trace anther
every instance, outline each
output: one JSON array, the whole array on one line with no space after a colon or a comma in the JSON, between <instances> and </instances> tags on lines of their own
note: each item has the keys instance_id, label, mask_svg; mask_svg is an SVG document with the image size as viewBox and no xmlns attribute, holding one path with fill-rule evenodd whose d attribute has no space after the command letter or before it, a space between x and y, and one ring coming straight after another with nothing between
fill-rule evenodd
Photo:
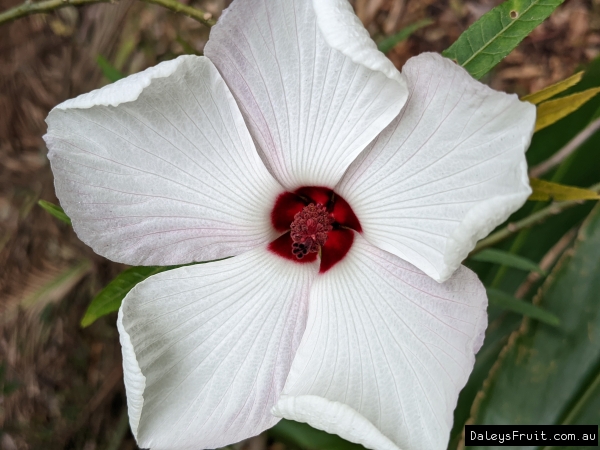
<instances>
[{"instance_id":1,"label":"anther","mask_svg":"<svg viewBox=\"0 0 600 450\"><path fill-rule=\"evenodd\" d=\"M300 260L309 253L314 253L318 252L320 247L324 245L327 239L328 232L332 230L332 226L333 220L324 205L311 203L294 216L294 220L290 226L291 232L291 237L293 241L292 248L292 253Z\"/></svg>"}]
</instances>

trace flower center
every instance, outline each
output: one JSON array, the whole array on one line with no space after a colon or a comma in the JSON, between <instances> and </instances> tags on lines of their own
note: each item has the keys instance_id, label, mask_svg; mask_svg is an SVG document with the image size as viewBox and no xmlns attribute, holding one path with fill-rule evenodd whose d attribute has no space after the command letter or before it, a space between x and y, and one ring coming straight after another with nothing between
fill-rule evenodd
<instances>
[{"instance_id":1,"label":"flower center","mask_svg":"<svg viewBox=\"0 0 600 450\"><path fill-rule=\"evenodd\" d=\"M361 226L358 219L347 202L333 191L327 188L310 186L301 188L293 192L286 192L280 195L277 199L271 213L271 222L275 230L283 234L269 245L270 251L286 259L300 263L311 263L320 258L320 272L324 273L344 258L352 246L355 232L362 232Z\"/></svg>"},{"instance_id":2,"label":"flower center","mask_svg":"<svg viewBox=\"0 0 600 450\"><path fill-rule=\"evenodd\" d=\"M319 251L320 247L324 245L327 240L328 232L332 230L333 219L329 214L325 206L318 204L311 203L294 216L294 220L291 224L292 252L298 259L301 259L309 253L315 253Z\"/></svg>"}]
</instances>

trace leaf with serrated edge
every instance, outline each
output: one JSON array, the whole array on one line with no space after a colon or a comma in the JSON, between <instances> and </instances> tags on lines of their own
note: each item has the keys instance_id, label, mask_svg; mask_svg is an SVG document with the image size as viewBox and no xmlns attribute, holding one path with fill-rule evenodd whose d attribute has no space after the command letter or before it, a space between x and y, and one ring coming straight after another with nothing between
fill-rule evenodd
<instances>
[{"instance_id":1,"label":"leaf with serrated edge","mask_svg":"<svg viewBox=\"0 0 600 450\"><path fill-rule=\"evenodd\" d=\"M509 0L494 8L471 25L458 39L453 45L443 52L443 55L454 60L468 71L474 78L479 79L489 71L514 49L533 29L547 18L564 0Z\"/></svg>"},{"instance_id":2,"label":"leaf with serrated edge","mask_svg":"<svg viewBox=\"0 0 600 450\"><path fill-rule=\"evenodd\" d=\"M569 88L577 84L581 79L584 73L585 72L581 71L559 82L549 86L539 91L522 97L521 100L523 101L527 101L533 104L538 104L555 96L563 92Z\"/></svg>"},{"instance_id":3,"label":"leaf with serrated edge","mask_svg":"<svg viewBox=\"0 0 600 450\"><path fill-rule=\"evenodd\" d=\"M579 200L595 200L600 199L600 194L592 190L577 187L569 186L538 179L531 178L529 182L534 192L530 195L529 200L540 201L554 200L558 201Z\"/></svg>"}]
</instances>

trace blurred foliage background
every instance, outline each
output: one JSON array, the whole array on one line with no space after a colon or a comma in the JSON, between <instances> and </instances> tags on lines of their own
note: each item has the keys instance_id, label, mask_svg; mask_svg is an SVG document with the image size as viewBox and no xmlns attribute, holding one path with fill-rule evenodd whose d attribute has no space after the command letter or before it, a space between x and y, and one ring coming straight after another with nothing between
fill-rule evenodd
<instances>
[{"instance_id":1,"label":"blurred foliage background","mask_svg":"<svg viewBox=\"0 0 600 450\"><path fill-rule=\"evenodd\" d=\"M55 219L36 203L40 200L56 202L43 136L47 112L59 102L99 87L124 74L132 74L154 64L187 53L201 54L210 30L200 23L157 6L130 0L65 9L29 17L0 26L0 449L43 449L123 450L136 448L128 424L115 313L82 328L79 324L92 298L126 267L100 258L76 238L70 226ZM472 257L466 262L490 289L497 304L490 306L490 326L473 373L459 400L449 449L461 448L464 423L600 423L600 210L592 200L563 211L531 229L521 230L494 247L534 262L534 266L518 268L505 256ZM561 96L600 86L600 0L566 0L491 72L481 79L496 89L526 95L585 70L582 80ZM496 0L354 0L356 13L399 69L408 58L425 51L441 52L449 47L468 26L500 2ZM247 450L346 449L361 447L302 425L283 421L274 429L234 447ZM531 167L545 162L600 116L600 96L596 96L572 114L535 134L528 156ZM547 180L586 188L600 181L600 134L597 128L557 166L540 175ZM558 326L510 312L506 308L506 298L539 306L561 321ZM195 4L216 19L228 0L198 0ZM545 207L547 202L528 202L510 221L518 221ZM15 0L0 0L0 12L19 4Z\"/></svg>"}]
</instances>

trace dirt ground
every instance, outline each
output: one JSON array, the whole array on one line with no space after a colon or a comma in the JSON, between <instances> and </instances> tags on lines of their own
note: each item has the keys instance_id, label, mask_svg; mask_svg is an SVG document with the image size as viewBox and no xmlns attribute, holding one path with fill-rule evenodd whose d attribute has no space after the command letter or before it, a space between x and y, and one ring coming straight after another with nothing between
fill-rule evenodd
<instances>
[{"instance_id":1,"label":"dirt ground","mask_svg":"<svg viewBox=\"0 0 600 450\"><path fill-rule=\"evenodd\" d=\"M113 314L82 330L78 324L93 295L125 267L99 257L77 239L70 227L52 218L36 204L40 198L57 203L42 135L46 129L44 120L49 110L61 101L106 84L95 58L102 54L126 75L187 52L201 53L208 36L208 29L195 21L135 0L123 0L115 3L63 9L52 14L29 17L0 27L0 448L4 450L25 449L136 449L128 427L118 337ZM564 78L600 54L600 0L567 0L543 25L539 27L485 79L493 88L521 94L531 92ZM356 11L375 39L383 38L421 19L430 18L434 22L395 47L388 55L399 69L412 56L425 51L439 52L446 48L474 21L499 1L425 0L354 0ZM217 18L227 0L208 0L197 3ZM240 447L283 449L282 444L256 438ZM16 0L0 0L0 12L18 4Z\"/></svg>"}]
</instances>

